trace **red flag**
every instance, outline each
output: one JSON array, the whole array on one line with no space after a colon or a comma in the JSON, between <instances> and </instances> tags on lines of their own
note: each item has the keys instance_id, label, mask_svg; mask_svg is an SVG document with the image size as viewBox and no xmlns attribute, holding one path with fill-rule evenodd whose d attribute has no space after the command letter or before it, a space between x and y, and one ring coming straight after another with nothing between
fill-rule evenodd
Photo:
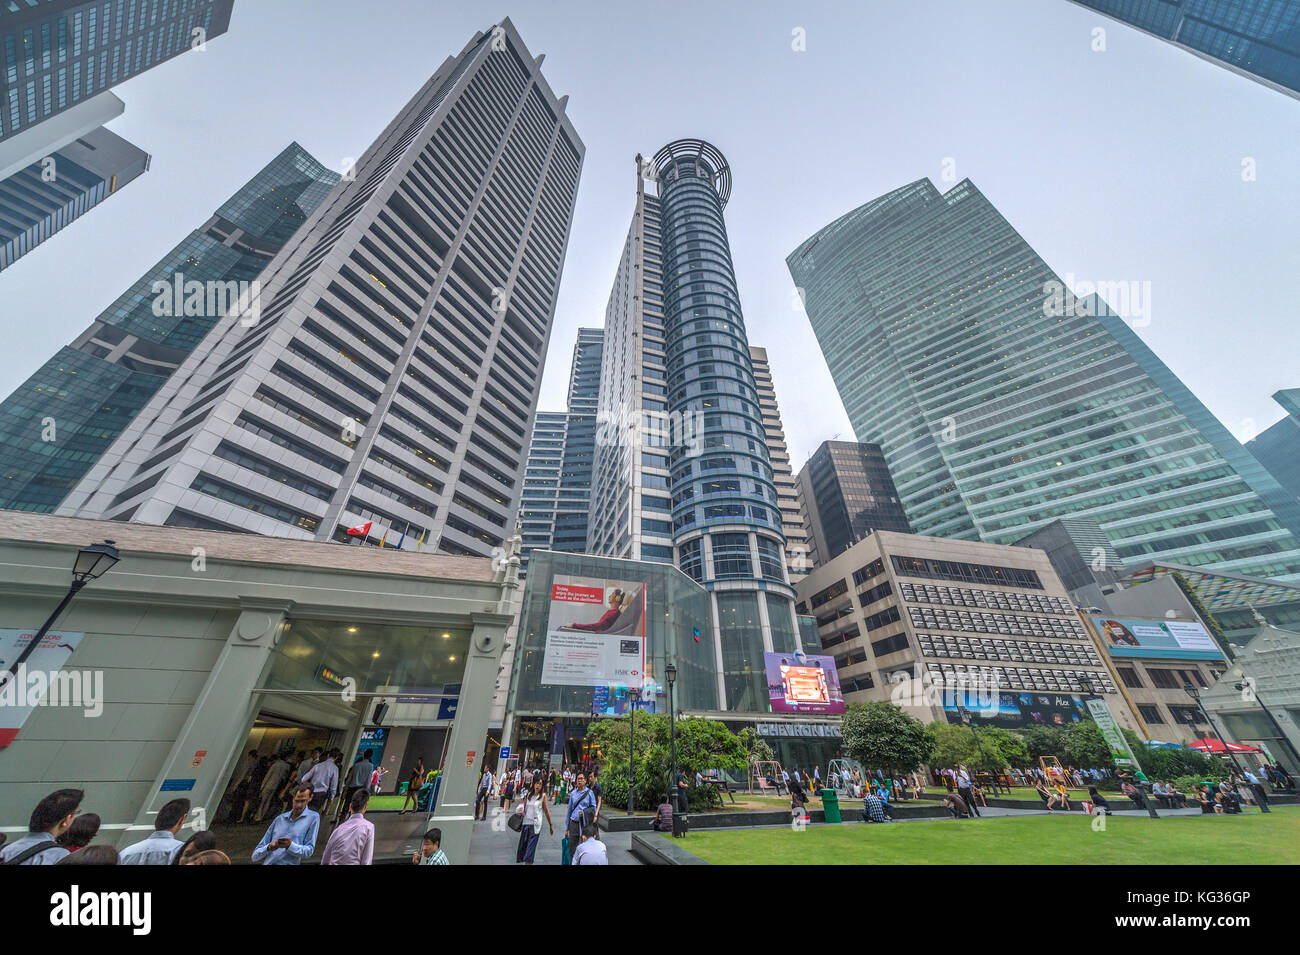
<instances>
[{"instance_id":1,"label":"red flag","mask_svg":"<svg viewBox=\"0 0 1300 955\"><path fill-rule=\"evenodd\" d=\"M373 522L368 520L364 525L348 528L346 533L350 536L368 536Z\"/></svg>"}]
</instances>

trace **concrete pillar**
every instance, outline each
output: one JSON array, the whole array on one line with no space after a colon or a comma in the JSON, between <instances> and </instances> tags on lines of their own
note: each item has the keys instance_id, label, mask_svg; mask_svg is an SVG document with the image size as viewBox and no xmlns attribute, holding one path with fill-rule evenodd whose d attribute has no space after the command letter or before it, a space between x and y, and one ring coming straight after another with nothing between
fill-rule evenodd
<instances>
[{"instance_id":1,"label":"concrete pillar","mask_svg":"<svg viewBox=\"0 0 1300 955\"><path fill-rule=\"evenodd\" d=\"M475 792L482 765L496 679L506 632L512 619L508 614L483 614L471 614L474 625L458 703L447 752L446 768L442 778L437 805L429 824L442 830L442 846L451 864L467 864L474 824L473 815Z\"/></svg>"},{"instance_id":2,"label":"concrete pillar","mask_svg":"<svg viewBox=\"0 0 1300 955\"><path fill-rule=\"evenodd\" d=\"M180 838L188 838L187 830L209 828L255 716L258 703L253 690L261 685L289 607L286 603L245 600L242 612L134 821L117 842L118 849L135 843L152 831L155 814L166 803L176 797L190 798L192 810Z\"/></svg>"}]
</instances>

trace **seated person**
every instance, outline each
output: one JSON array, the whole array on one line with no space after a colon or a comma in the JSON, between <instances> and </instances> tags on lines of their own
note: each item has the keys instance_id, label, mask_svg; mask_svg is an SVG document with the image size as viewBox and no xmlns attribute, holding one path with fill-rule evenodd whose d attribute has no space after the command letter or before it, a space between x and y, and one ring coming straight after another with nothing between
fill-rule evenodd
<instances>
[{"instance_id":1,"label":"seated person","mask_svg":"<svg viewBox=\"0 0 1300 955\"><path fill-rule=\"evenodd\" d=\"M868 791L864 798L863 818L866 823L884 823L892 820L887 811L887 805L880 799L876 793Z\"/></svg>"},{"instance_id":2,"label":"seated person","mask_svg":"<svg viewBox=\"0 0 1300 955\"><path fill-rule=\"evenodd\" d=\"M1141 794L1131 780L1132 779L1126 777L1121 783L1121 792L1128 797L1135 807L1139 808L1143 808L1144 802Z\"/></svg>"},{"instance_id":3,"label":"seated person","mask_svg":"<svg viewBox=\"0 0 1300 955\"><path fill-rule=\"evenodd\" d=\"M652 831L672 833L672 829L673 809L667 795L664 795L661 802L657 808L656 815L652 823Z\"/></svg>"},{"instance_id":4,"label":"seated person","mask_svg":"<svg viewBox=\"0 0 1300 955\"><path fill-rule=\"evenodd\" d=\"M1198 785L1195 789L1196 798L1203 814L1209 814L1222 813L1222 806L1217 804L1211 797L1206 786Z\"/></svg>"},{"instance_id":5,"label":"seated person","mask_svg":"<svg viewBox=\"0 0 1300 955\"><path fill-rule=\"evenodd\" d=\"M1185 808L1187 805L1187 796L1176 788L1172 783L1165 782L1166 795L1170 801L1170 808Z\"/></svg>"},{"instance_id":6,"label":"seated person","mask_svg":"<svg viewBox=\"0 0 1300 955\"><path fill-rule=\"evenodd\" d=\"M1216 795L1216 800L1221 807L1223 812L1227 814L1242 814L1242 802L1240 796L1234 791L1230 790Z\"/></svg>"},{"instance_id":7,"label":"seated person","mask_svg":"<svg viewBox=\"0 0 1300 955\"><path fill-rule=\"evenodd\" d=\"M983 786L977 782L972 785L971 792L972 798L977 804L986 808L988 807L987 800Z\"/></svg>"},{"instance_id":8,"label":"seated person","mask_svg":"<svg viewBox=\"0 0 1300 955\"><path fill-rule=\"evenodd\" d=\"M1163 807L1168 808L1174 808L1174 801L1170 795L1168 789L1162 781L1156 780L1152 786L1152 794Z\"/></svg>"},{"instance_id":9,"label":"seated person","mask_svg":"<svg viewBox=\"0 0 1300 955\"><path fill-rule=\"evenodd\" d=\"M569 625L569 629L580 630L590 632L603 632L611 627L621 614L626 596L621 589L615 589L608 598L609 609L595 623L575 623Z\"/></svg>"},{"instance_id":10,"label":"seated person","mask_svg":"<svg viewBox=\"0 0 1300 955\"><path fill-rule=\"evenodd\" d=\"M1041 779L1035 784L1035 790L1039 796L1044 806L1050 811L1054 810L1055 801L1051 792Z\"/></svg>"},{"instance_id":11,"label":"seated person","mask_svg":"<svg viewBox=\"0 0 1300 955\"><path fill-rule=\"evenodd\" d=\"M1095 786L1090 786L1088 790L1089 798L1094 807L1094 813L1102 815L1107 815L1112 813L1109 803L1099 792Z\"/></svg>"}]
</instances>

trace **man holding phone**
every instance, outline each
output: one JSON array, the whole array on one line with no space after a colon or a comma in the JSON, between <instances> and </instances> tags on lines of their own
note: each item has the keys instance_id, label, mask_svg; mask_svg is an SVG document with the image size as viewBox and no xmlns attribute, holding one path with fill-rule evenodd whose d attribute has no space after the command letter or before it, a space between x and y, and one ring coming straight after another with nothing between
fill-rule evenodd
<instances>
[{"instance_id":1,"label":"man holding phone","mask_svg":"<svg viewBox=\"0 0 1300 955\"><path fill-rule=\"evenodd\" d=\"M273 819L261 841L252 854L252 862L261 862L265 865L298 865L313 854L319 829L320 814L308 807L313 794L311 785L299 783L294 790L291 810L281 814Z\"/></svg>"}]
</instances>

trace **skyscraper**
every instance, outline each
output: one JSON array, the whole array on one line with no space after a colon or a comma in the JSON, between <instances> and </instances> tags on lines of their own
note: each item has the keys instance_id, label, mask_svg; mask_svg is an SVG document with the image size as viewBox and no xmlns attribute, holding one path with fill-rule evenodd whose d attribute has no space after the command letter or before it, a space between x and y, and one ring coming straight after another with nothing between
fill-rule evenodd
<instances>
[{"instance_id":1,"label":"skyscraper","mask_svg":"<svg viewBox=\"0 0 1300 955\"><path fill-rule=\"evenodd\" d=\"M107 199L148 170L150 162L148 154L105 128L101 127L87 133L42 159L0 181L0 271Z\"/></svg>"},{"instance_id":2,"label":"skyscraper","mask_svg":"<svg viewBox=\"0 0 1300 955\"><path fill-rule=\"evenodd\" d=\"M1300 6L1293 0L1072 0L1077 4L1127 24L1287 95L1300 98Z\"/></svg>"},{"instance_id":3,"label":"skyscraper","mask_svg":"<svg viewBox=\"0 0 1300 955\"><path fill-rule=\"evenodd\" d=\"M537 412L530 441L519 511L519 521L522 543L520 552L521 562L520 571L521 577L526 576L529 555L534 550L552 550L553 546L567 428L567 415L562 412Z\"/></svg>"},{"instance_id":4,"label":"skyscraper","mask_svg":"<svg viewBox=\"0 0 1300 955\"><path fill-rule=\"evenodd\" d=\"M803 516L799 503L798 490L790 459L766 348L751 346L749 351L763 418L765 438L769 453L786 547L785 551L788 575L792 586L810 569L808 540Z\"/></svg>"},{"instance_id":5,"label":"skyscraper","mask_svg":"<svg viewBox=\"0 0 1300 955\"><path fill-rule=\"evenodd\" d=\"M1090 518L1101 526L1127 567L1152 559L1207 566L1258 576L1300 580L1300 515L1280 487L1118 316L1095 295L1077 298L969 180L943 194L922 179L851 211L804 242L786 259L858 439L881 445L911 526L920 534L1012 544L1058 517ZM1143 290L1117 282L1114 290L1136 303Z\"/></svg>"},{"instance_id":6,"label":"skyscraper","mask_svg":"<svg viewBox=\"0 0 1300 955\"><path fill-rule=\"evenodd\" d=\"M266 269L255 311L231 309L66 500L60 511L158 524L242 530L289 537L350 540L347 529L372 524L369 542L488 556L512 530L584 150L580 139L513 25L506 19L444 62Z\"/></svg>"},{"instance_id":7,"label":"skyscraper","mask_svg":"<svg viewBox=\"0 0 1300 955\"><path fill-rule=\"evenodd\" d=\"M341 177L323 166L294 142L223 204L201 228L192 232L98 316L71 345L63 348L0 404L0 508L51 513L215 324L216 316L203 310L159 309L156 286L173 289L176 280L219 285L255 281L266 265L324 199Z\"/></svg>"},{"instance_id":8,"label":"skyscraper","mask_svg":"<svg viewBox=\"0 0 1300 955\"><path fill-rule=\"evenodd\" d=\"M0 7L0 169L8 165L20 148L28 155L22 166L35 161L63 129L37 132L44 123L160 63L198 47L228 30L234 0L172 0L165 2L142 0L7 0ZM74 135L80 135L104 121L100 117Z\"/></svg>"},{"instance_id":9,"label":"skyscraper","mask_svg":"<svg viewBox=\"0 0 1300 955\"><path fill-rule=\"evenodd\" d=\"M798 474L798 495L808 532L811 562L819 567L878 529L908 534L911 530L880 446L842 441L825 441L810 457Z\"/></svg>"},{"instance_id":10,"label":"skyscraper","mask_svg":"<svg viewBox=\"0 0 1300 955\"><path fill-rule=\"evenodd\" d=\"M786 571L779 499L765 437L764 420L738 296L723 212L731 190L731 167L718 149L698 139L681 139L664 146L649 163L638 155L636 206L607 308L591 518L591 550L600 555L672 562L709 591L722 700L728 709L764 712L769 708L762 653L791 652L798 646L792 594Z\"/></svg>"},{"instance_id":11,"label":"skyscraper","mask_svg":"<svg viewBox=\"0 0 1300 955\"><path fill-rule=\"evenodd\" d=\"M1285 491L1300 499L1300 389L1284 389L1274 394L1273 399L1287 411L1286 416L1262 432L1245 446L1282 486Z\"/></svg>"}]
</instances>

